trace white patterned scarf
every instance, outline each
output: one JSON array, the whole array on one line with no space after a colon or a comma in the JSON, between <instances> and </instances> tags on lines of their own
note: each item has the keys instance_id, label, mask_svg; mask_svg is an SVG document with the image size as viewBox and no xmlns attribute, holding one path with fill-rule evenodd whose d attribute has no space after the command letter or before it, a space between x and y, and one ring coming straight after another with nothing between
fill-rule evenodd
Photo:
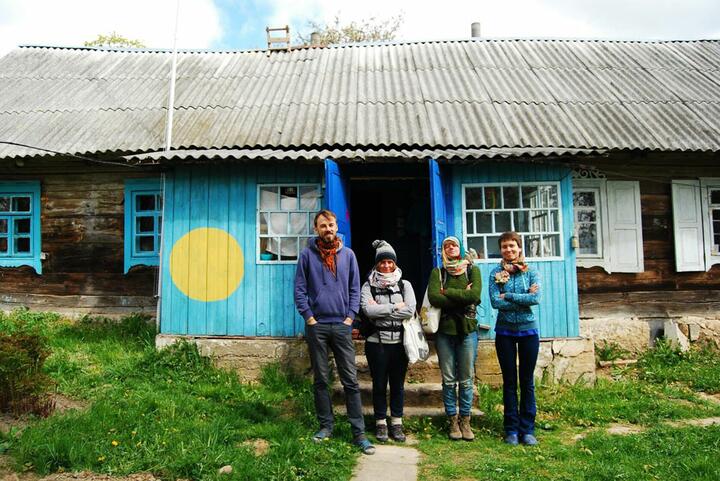
<instances>
[{"instance_id":1,"label":"white patterned scarf","mask_svg":"<svg viewBox=\"0 0 720 481\"><path fill-rule=\"evenodd\" d=\"M402 270L397 266L394 271L390 273L381 273L374 268L368 277L368 281L371 286L380 289L387 289L398 284L402 277Z\"/></svg>"}]
</instances>

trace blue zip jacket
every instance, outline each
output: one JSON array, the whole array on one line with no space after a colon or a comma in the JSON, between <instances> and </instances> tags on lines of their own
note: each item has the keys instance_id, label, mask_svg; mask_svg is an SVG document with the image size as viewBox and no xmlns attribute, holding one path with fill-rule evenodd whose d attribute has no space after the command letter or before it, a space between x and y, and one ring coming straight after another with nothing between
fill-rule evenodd
<instances>
[{"instance_id":1,"label":"blue zip jacket","mask_svg":"<svg viewBox=\"0 0 720 481\"><path fill-rule=\"evenodd\" d=\"M360 307L360 292L359 269L355 255L352 250L341 245L336 254L336 275L333 275L323 263L318 249L315 243L316 238L311 238L300 254L296 271L294 296L296 308L306 322L312 316L318 323L341 323L347 318L354 319Z\"/></svg>"},{"instance_id":2,"label":"blue zip jacket","mask_svg":"<svg viewBox=\"0 0 720 481\"><path fill-rule=\"evenodd\" d=\"M540 291L534 294L528 292L531 285L536 284L540 287L540 278L538 272L531 267L527 271L510 275L508 282L504 284L495 283L495 275L503 270L502 266L498 265L489 274L489 292L492 307L498 310L496 329L504 329L514 331L522 331L532 329L538 329L538 323L530 306L538 304L540 299ZM505 299L499 298L504 293Z\"/></svg>"}]
</instances>

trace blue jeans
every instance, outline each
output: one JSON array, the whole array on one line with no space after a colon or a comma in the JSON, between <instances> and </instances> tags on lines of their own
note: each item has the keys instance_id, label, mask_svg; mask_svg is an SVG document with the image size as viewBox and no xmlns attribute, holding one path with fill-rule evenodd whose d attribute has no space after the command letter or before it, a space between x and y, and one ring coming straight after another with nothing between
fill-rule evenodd
<instances>
[{"instance_id":1,"label":"blue jeans","mask_svg":"<svg viewBox=\"0 0 720 481\"><path fill-rule=\"evenodd\" d=\"M340 379L344 389L347 414L351 429L354 438L364 434L365 429L360 391L357 376L355 361L355 349L351 333L351 327L341 323L317 323L311 326L306 326L306 337L314 376L313 391L317 418L321 427L332 431L334 426L334 417L328 383L330 369L329 367L328 348L332 350Z\"/></svg>"},{"instance_id":2,"label":"blue jeans","mask_svg":"<svg viewBox=\"0 0 720 481\"><path fill-rule=\"evenodd\" d=\"M473 402L474 376L474 366L477 355L478 343L478 335L476 331L465 336L459 335L449 335L438 332L436 336L436 346L442 378L443 399L446 415L453 416L457 414L459 397L459 415L464 416L470 416Z\"/></svg>"},{"instance_id":3,"label":"blue jeans","mask_svg":"<svg viewBox=\"0 0 720 481\"><path fill-rule=\"evenodd\" d=\"M389 383L390 391L390 413L392 417L399 418L403 416L404 398L404 384L408 366L408 359L403 344L385 344L370 342L365 342L365 353L371 373L373 387L372 394L375 420L384 420L387 416L387 388Z\"/></svg>"},{"instance_id":4,"label":"blue jeans","mask_svg":"<svg viewBox=\"0 0 720 481\"><path fill-rule=\"evenodd\" d=\"M502 335L496 335L495 343L498 360L501 368L503 380L504 426L506 434L534 434L536 411L536 405L534 383L534 373L539 351L539 335L518 337ZM519 373L520 396L520 402L518 406L518 375ZM519 370L516 363L518 360Z\"/></svg>"}]
</instances>

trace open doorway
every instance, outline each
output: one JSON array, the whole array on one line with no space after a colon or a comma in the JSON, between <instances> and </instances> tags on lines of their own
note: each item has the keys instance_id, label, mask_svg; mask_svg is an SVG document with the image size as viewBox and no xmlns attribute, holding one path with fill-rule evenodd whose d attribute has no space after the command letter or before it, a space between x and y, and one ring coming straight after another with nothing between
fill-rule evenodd
<instances>
[{"instance_id":1,"label":"open doorway","mask_svg":"<svg viewBox=\"0 0 720 481\"><path fill-rule=\"evenodd\" d=\"M418 304L422 302L429 274L432 268L429 181L427 176L383 177L379 176L355 177L350 175L350 203L352 238L352 247L357 257L361 275L361 283L365 282L367 275L373 267L375 252L371 243L378 238L388 241L396 251L399 265L403 272L403 278L412 283Z\"/></svg>"}]
</instances>

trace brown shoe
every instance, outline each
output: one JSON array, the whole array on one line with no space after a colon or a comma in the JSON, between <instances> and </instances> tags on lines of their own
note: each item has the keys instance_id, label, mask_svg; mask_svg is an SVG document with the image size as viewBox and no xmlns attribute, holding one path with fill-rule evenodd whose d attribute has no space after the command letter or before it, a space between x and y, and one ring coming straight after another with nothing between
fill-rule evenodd
<instances>
[{"instance_id":1,"label":"brown shoe","mask_svg":"<svg viewBox=\"0 0 720 481\"><path fill-rule=\"evenodd\" d=\"M474 441L475 437L470 424L470 416L462 416L460 419L460 423L459 428L462 434L462 439L468 441Z\"/></svg>"},{"instance_id":2,"label":"brown shoe","mask_svg":"<svg viewBox=\"0 0 720 481\"><path fill-rule=\"evenodd\" d=\"M458 414L448 417L449 425L449 439L454 440L458 440L462 439L463 435L460 429L458 422Z\"/></svg>"}]
</instances>

